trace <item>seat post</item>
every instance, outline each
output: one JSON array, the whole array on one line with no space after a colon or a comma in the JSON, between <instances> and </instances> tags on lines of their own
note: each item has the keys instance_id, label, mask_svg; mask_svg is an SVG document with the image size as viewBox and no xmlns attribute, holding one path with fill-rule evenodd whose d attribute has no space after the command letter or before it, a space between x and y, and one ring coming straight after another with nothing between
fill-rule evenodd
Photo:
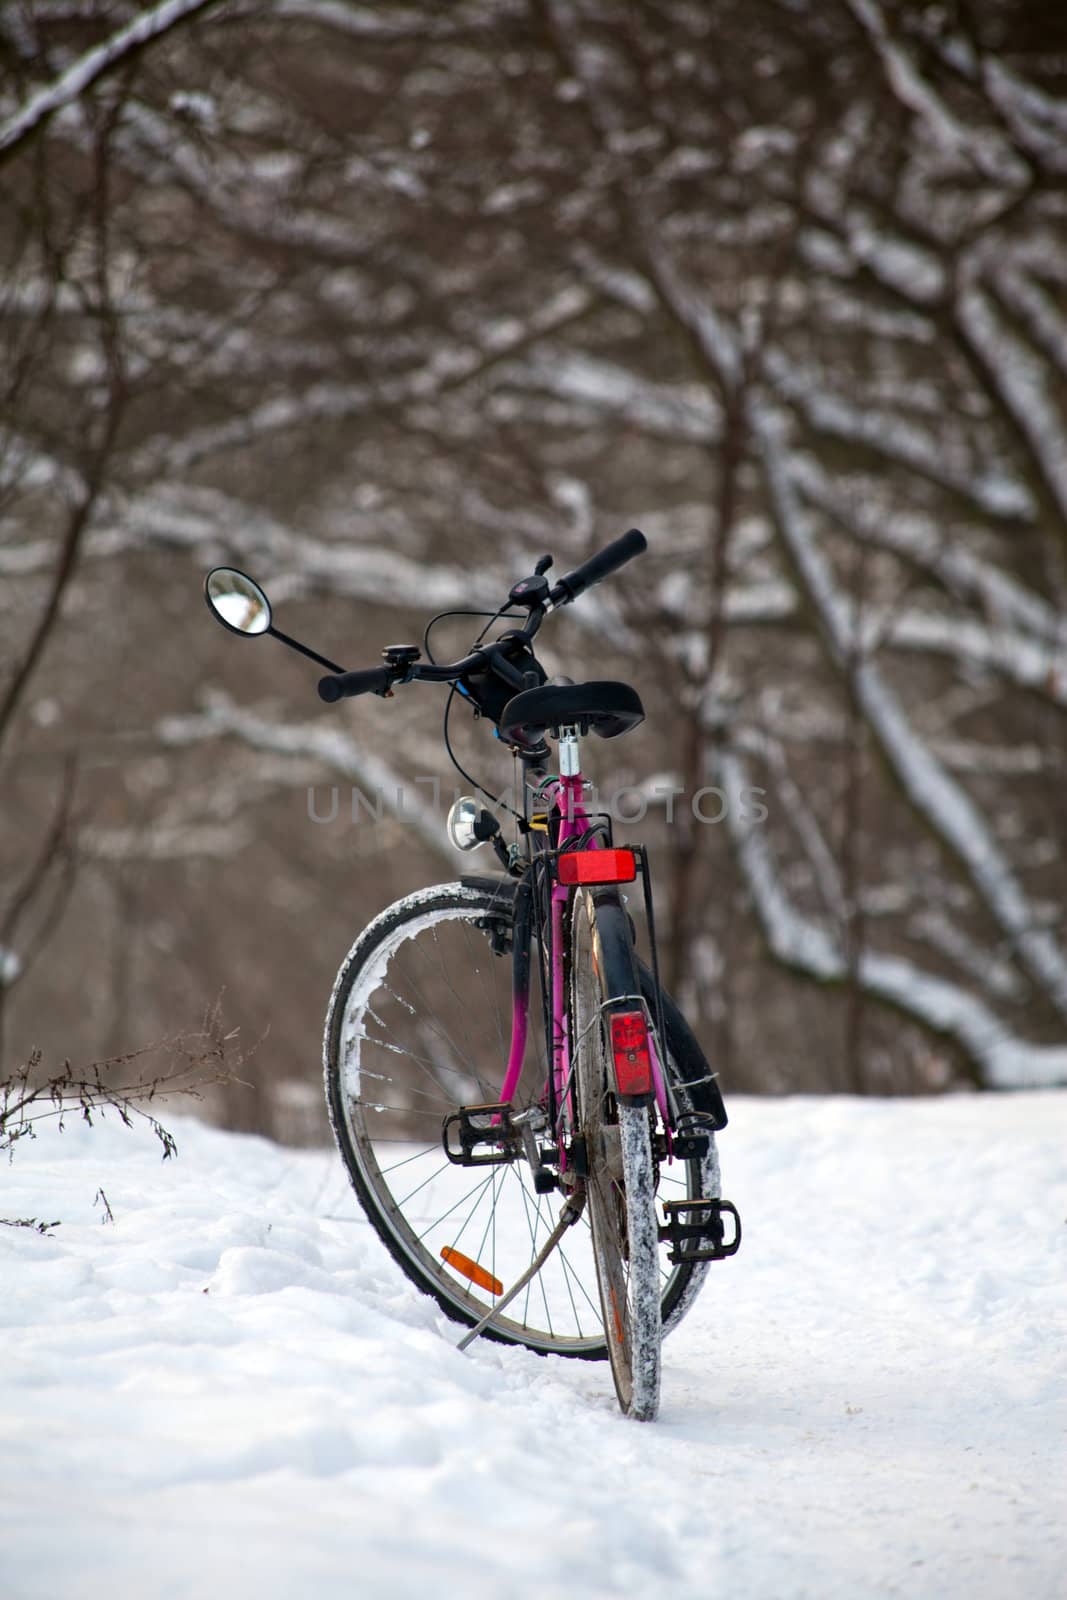
<instances>
[{"instance_id":1,"label":"seat post","mask_svg":"<svg viewBox=\"0 0 1067 1600\"><path fill-rule=\"evenodd\" d=\"M560 776L566 778L579 776L581 770L579 730L575 724L559 727L559 739L558 744L560 771Z\"/></svg>"},{"instance_id":2,"label":"seat post","mask_svg":"<svg viewBox=\"0 0 1067 1600\"><path fill-rule=\"evenodd\" d=\"M575 725L560 725L558 731L558 745L560 780L558 803L561 815L560 844L570 838L579 826L582 815L582 790L579 727Z\"/></svg>"}]
</instances>

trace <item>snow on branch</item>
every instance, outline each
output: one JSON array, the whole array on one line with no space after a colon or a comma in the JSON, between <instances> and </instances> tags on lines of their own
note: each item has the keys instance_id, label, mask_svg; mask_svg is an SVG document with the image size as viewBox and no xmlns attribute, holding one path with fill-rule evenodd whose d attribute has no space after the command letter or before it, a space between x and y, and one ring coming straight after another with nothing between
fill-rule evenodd
<instances>
[{"instance_id":1,"label":"snow on branch","mask_svg":"<svg viewBox=\"0 0 1067 1600\"><path fill-rule=\"evenodd\" d=\"M762 404L755 402L748 408L779 536L798 581L814 609L827 652L840 672L849 674L850 687L866 721L912 807L965 868L978 893L1023 964L1061 1015L1067 1017L1067 959L1052 933L1044 929L984 816L963 788L950 775L912 727L900 703L872 661L864 657L854 630L851 607L838 591L831 567L820 550L800 501L780 442L778 424Z\"/></svg>"},{"instance_id":2,"label":"snow on branch","mask_svg":"<svg viewBox=\"0 0 1067 1600\"><path fill-rule=\"evenodd\" d=\"M139 102L128 103L114 149L126 168L146 182L158 183L174 177L230 232L255 241L277 244L305 254L307 258L340 264L347 268L373 259L382 244L380 230L363 211L358 218L328 213L298 204L291 187L300 164L291 152L270 152L261 159L235 156L220 140L212 142L209 153L201 142L189 138L182 125ZM377 187L395 187L369 163L360 163L360 177L372 174ZM269 106L263 108L264 118L274 114Z\"/></svg>"},{"instance_id":3,"label":"snow on branch","mask_svg":"<svg viewBox=\"0 0 1067 1600\"><path fill-rule=\"evenodd\" d=\"M779 394L790 402L813 429L827 436L859 444L881 458L919 474L975 505L984 515L1014 519L1033 514L1032 500L1024 485L997 469L982 471L969 463L963 471L947 464L944 436L933 427L927 429L859 400L847 399L825 387L817 371L797 364L779 348L765 352L764 367Z\"/></svg>"},{"instance_id":4,"label":"snow on branch","mask_svg":"<svg viewBox=\"0 0 1067 1600\"><path fill-rule=\"evenodd\" d=\"M859 207L846 207L843 219L849 250L857 262L894 294L924 308L937 305L945 293L947 273L934 251L912 239L888 233L883 226L876 226Z\"/></svg>"},{"instance_id":5,"label":"snow on branch","mask_svg":"<svg viewBox=\"0 0 1067 1600\"><path fill-rule=\"evenodd\" d=\"M855 496L846 496L810 456L792 455L789 474L807 502L827 511L859 539L894 553L937 578L950 592L979 604L995 625L1038 636L1052 647L1063 637L1063 620L1055 608L1016 579L974 553L963 542L949 540L933 518L894 511L891 516L860 502Z\"/></svg>"},{"instance_id":6,"label":"snow on branch","mask_svg":"<svg viewBox=\"0 0 1067 1600\"><path fill-rule=\"evenodd\" d=\"M500 381L518 389L529 389L590 405L596 410L617 416L653 435L705 444L716 441L721 431L719 410L702 385L654 383L635 375L633 371L588 354L547 345L524 361L499 373Z\"/></svg>"},{"instance_id":7,"label":"snow on branch","mask_svg":"<svg viewBox=\"0 0 1067 1600\"><path fill-rule=\"evenodd\" d=\"M1017 1037L976 995L905 960L864 950L852 973L842 950L825 927L798 913L781 881L762 827L743 820L741 807L728 807L727 819L738 862L769 950L776 961L822 983L843 984L853 975L864 991L959 1045L988 1088L1011 1089L1067 1084L1067 1046L1033 1045ZM748 780L744 765L734 752L720 751L714 755L715 779L728 794L744 790Z\"/></svg>"},{"instance_id":8,"label":"snow on branch","mask_svg":"<svg viewBox=\"0 0 1067 1600\"><path fill-rule=\"evenodd\" d=\"M1019 77L1000 61L987 56L982 63L982 82L990 98L1003 115L1018 143L1047 168L1059 173L1067 172L1067 152L1064 147L1067 130L1067 102L1052 97Z\"/></svg>"},{"instance_id":9,"label":"snow on branch","mask_svg":"<svg viewBox=\"0 0 1067 1600\"><path fill-rule=\"evenodd\" d=\"M1042 286L1013 262L997 264L993 270L997 294L1006 307L1024 321L1032 339L1043 355L1056 368L1060 380L1067 378L1067 321L1058 309L1053 299Z\"/></svg>"},{"instance_id":10,"label":"snow on branch","mask_svg":"<svg viewBox=\"0 0 1067 1600\"><path fill-rule=\"evenodd\" d=\"M425 801L421 788L405 781L398 772L373 753L364 749L340 729L313 723L289 724L267 719L242 709L223 693L213 692L201 714L163 719L156 730L163 743L173 747L236 736L254 749L288 757L312 758L359 788L368 801L398 819L453 871L468 859L449 845L442 815Z\"/></svg>"},{"instance_id":11,"label":"snow on branch","mask_svg":"<svg viewBox=\"0 0 1067 1600\"><path fill-rule=\"evenodd\" d=\"M650 278L674 316L693 336L718 384L727 392L735 390L741 383L743 372L740 340L725 319L702 299L685 281L668 253L661 245L654 227L644 229L643 241Z\"/></svg>"},{"instance_id":12,"label":"snow on branch","mask_svg":"<svg viewBox=\"0 0 1067 1600\"><path fill-rule=\"evenodd\" d=\"M792 477L807 501L827 511L857 538L905 557L930 571L962 597L979 601L989 618L969 619L915 606L869 605L863 618L859 644L869 654L882 647L910 653L939 655L958 662L961 667L989 672L1059 706L1067 708L1067 620L1028 590L960 546L943 544L926 519L884 517L845 496L807 459L796 458ZM775 625L799 613L795 592L784 583L731 586L726 595L725 616L734 625Z\"/></svg>"},{"instance_id":13,"label":"snow on branch","mask_svg":"<svg viewBox=\"0 0 1067 1600\"><path fill-rule=\"evenodd\" d=\"M278 521L259 509L212 488L163 482L124 509L118 525L92 535L86 553L107 556L151 543L193 550L206 561L224 553L226 560L264 561L269 569L259 575L271 584L272 595L278 599L322 586L328 592L379 604L407 607L416 592L427 607L461 607L471 602L470 572L464 567L420 563L377 541L367 545L351 542L351 528L344 543L316 540L308 534Z\"/></svg>"},{"instance_id":14,"label":"snow on branch","mask_svg":"<svg viewBox=\"0 0 1067 1600\"><path fill-rule=\"evenodd\" d=\"M39 127L59 110L75 101L113 67L180 24L218 4L220 0L163 0L159 4L140 14L104 42L79 57L53 83L34 93L20 110L0 125L0 161L12 155Z\"/></svg>"},{"instance_id":15,"label":"snow on branch","mask_svg":"<svg viewBox=\"0 0 1067 1600\"><path fill-rule=\"evenodd\" d=\"M1064 763L1058 752L1034 742L1013 746L1000 746L977 740L934 738L930 744L944 765L954 771L988 776L1013 777L1064 771Z\"/></svg>"},{"instance_id":16,"label":"snow on branch","mask_svg":"<svg viewBox=\"0 0 1067 1600\"><path fill-rule=\"evenodd\" d=\"M310 22L355 38L399 40L411 37L424 42L428 35L438 39L463 30L480 17L469 15L469 8L453 5L431 16L425 8L409 6L358 5L349 0L265 0L254 0L240 8L238 15L262 16L264 10L283 19Z\"/></svg>"},{"instance_id":17,"label":"snow on branch","mask_svg":"<svg viewBox=\"0 0 1067 1600\"><path fill-rule=\"evenodd\" d=\"M1026 997L1024 984L1015 968L970 938L940 907L928 906L919 910L909 919L908 928L909 935L920 938L949 957L959 968L977 981L982 990L1008 1001L1021 1002Z\"/></svg>"},{"instance_id":18,"label":"snow on branch","mask_svg":"<svg viewBox=\"0 0 1067 1600\"><path fill-rule=\"evenodd\" d=\"M654 312L657 298L646 278L629 267L607 262L586 243L575 244L571 259L586 281L617 303L646 316Z\"/></svg>"},{"instance_id":19,"label":"snow on branch","mask_svg":"<svg viewBox=\"0 0 1067 1600\"><path fill-rule=\"evenodd\" d=\"M85 858L123 862L135 860L168 861L216 857L224 859L232 858L251 842L251 828L241 820L222 823L186 823L170 826L161 823L124 827L86 827L79 831L79 849Z\"/></svg>"},{"instance_id":20,"label":"snow on branch","mask_svg":"<svg viewBox=\"0 0 1067 1600\"><path fill-rule=\"evenodd\" d=\"M1015 630L919 608L877 607L872 605L864 616L860 639L861 648L872 653L882 648L913 654L943 656L962 668L990 673L1067 711L1067 633L1059 645L1047 645ZM786 584L768 583L728 589L724 603L724 617L731 626L777 626L801 615L795 594Z\"/></svg>"},{"instance_id":21,"label":"snow on branch","mask_svg":"<svg viewBox=\"0 0 1067 1600\"><path fill-rule=\"evenodd\" d=\"M1026 181L1029 169L1014 151L988 129L976 129L960 121L920 72L908 53L892 37L885 17L876 0L848 0L848 5L867 33L883 67L887 81L895 97L913 113L946 152L965 159L985 176L1001 183L1018 184Z\"/></svg>"},{"instance_id":22,"label":"snow on branch","mask_svg":"<svg viewBox=\"0 0 1067 1600\"><path fill-rule=\"evenodd\" d=\"M246 563L268 587L275 602L316 593L408 610L416 594L422 607L443 610L468 607L474 599L495 606L527 562L530 568L552 531L540 521L509 523L509 530L520 545L510 563L479 569L477 593L472 595L470 567L418 561L383 543L380 516L371 529L357 512L344 528L344 541L319 540L248 503L211 488L164 481L111 513L115 520L88 535L81 557L86 560L109 560L151 544L189 551L203 569L220 562ZM617 605L608 594L593 594L573 613L572 624L592 635L609 638L615 646L636 648L636 642ZM54 567L55 541L41 539L8 548L0 546L0 577L27 577ZM464 501L464 519L471 525L482 510L474 493ZM495 531L500 532L499 509L486 506L485 513ZM373 535L367 544L358 541L364 531Z\"/></svg>"},{"instance_id":23,"label":"snow on branch","mask_svg":"<svg viewBox=\"0 0 1067 1600\"><path fill-rule=\"evenodd\" d=\"M43 451L29 439L0 424L0 488L6 492L16 489L22 492L39 489L55 489L71 502L85 492L86 484L82 474Z\"/></svg>"},{"instance_id":24,"label":"snow on branch","mask_svg":"<svg viewBox=\"0 0 1067 1600\"><path fill-rule=\"evenodd\" d=\"M972 283L957 298L957 314L961 328L982 361L990 382L1029 447L1031 457L1061 516L1067 524L1067 439L1055 397L1050 393L1045 365L1002 325L990 297Z\"/></svg>"},{"instance_id":25,"label":"snow on branch","mask_svg":"<svg viewBox=\"0 0 1067 1600\"><path fill-rule=\"evenodd\" d=\"M242 415L194 429L177 441L165 434L149 440L131 459L131 474L146 478L186 470L205 458L282 433L317 418L346 419L361 416L373 409L376 415L433 400L497 369L531 339L545 335L584 316L594 297L584 289L567 287L538 307L525 323L516 319L504 337L492 340L488 346L477 342L438 348L422 364L378 384L314 383L301 392L276 396Z\"/></svg>"},{"instance_id":26,"label":"snow on branch","mask_svg":"<svg viewBox=\"0 0 1067 1600\"><path fill-rule=\"evenodd\" d=\"M990 671L1067 709L1067 643L1053 649L1017 633L928 611L911 610L897 614L891 610L885 621L873 609L863 628L872 643L884 641L891 648L949 656L964 664Z\"/></svg>"},{"instance_id":27,"label":"snow on branch","mask_svg":"<svg viewBox=\"0 0 1067 1600\"><path fill-rule=\"evenodd\" d=\"M845 887L836 861L817 818L808 803L802 787L793 777L782 742L755 728L737 729L736 742L738 748L752 752L765 761L775 780L777 798L805 852L826 911L841 927L847 919L848 909Z\"/></svg>"}]
</instances>

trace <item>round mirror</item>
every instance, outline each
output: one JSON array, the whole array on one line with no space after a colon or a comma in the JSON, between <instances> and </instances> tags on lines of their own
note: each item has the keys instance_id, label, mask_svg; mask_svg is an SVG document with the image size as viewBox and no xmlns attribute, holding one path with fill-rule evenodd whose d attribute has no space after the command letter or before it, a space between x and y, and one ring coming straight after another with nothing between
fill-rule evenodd
<instances>
[{"instance_id":1,"label":"round mirror","mask_svg":"<svg viewBox=\"0 0 1067 1600\"><path fill-rule=\"evenodd\" d=\"M205 591L207 602L217 619L234 632L246 635L256 635L265 632L271 626L271 609L266 594L253 580L238 570L222 567L213 570L206 576Z\"/></svg>"},{"instance_id":2,"label":"round mirror","mask_svg":"<svg viewBox=\"0 0 1067 1600\"><path fill-rule=\"evenodd\" d=\"M482 808L474 797L461 797L456 800L449 811L446 824L447 833L453 845L461 851L473 850L485 841L477 838L476 827L482 813Z\"/></svg>"}]
</instances>

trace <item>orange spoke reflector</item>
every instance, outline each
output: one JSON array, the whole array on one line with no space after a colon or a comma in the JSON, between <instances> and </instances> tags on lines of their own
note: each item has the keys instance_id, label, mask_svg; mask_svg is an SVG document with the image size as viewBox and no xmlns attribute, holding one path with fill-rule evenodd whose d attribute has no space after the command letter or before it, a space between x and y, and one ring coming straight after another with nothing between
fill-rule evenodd
<instances>
[{"instance_id":1,"label":"orange spoke reflector","mask_svg":"<svg viewBox=\"0 0 1067 1600\"><path fill-rule=\"evenodd\" d=\"M558 878L560 883L566 885L632 882L636 877L636 862L634 852L628 849L605 848L585 851L563 851L558 857Z\"/></svg>"},{"instance_id":2,"label":"orange spoke reflector","mask_svg":"<svg viewBox=\"0 0 1067 1600\"><path fill-rule=\"evenodd\" d=\"M615 1068L616 1086L619 1093L625 1095L648 1094L653 1086L647 1023L642 1011L613 1013L609 1020L611 1045Z\"/></svg>"},{"instance_id":3,"label":"orange spoke reflector","mask_svg":"<svg viewBox=\"0 0 1067 1600\"><path fill-rule=\"evenodd\" d=\"M504 1293L504 1284L473 1260L450 1246L443 1246L440 1250L441 1258L459 1273L481 1287L498 1296Z\"/></svg>"},{"instance_id":4,"label":"orange spoke reflector","mask_svg":"<svg viewBox=\"0 0 1067 1600\"><path fill-rule=\"evenodd\" d=\"M619 1310L615 1288L611 1286L609 1293L617 1340L620 1346L625 1346L625 1333Z\"/></svg>"}]
</instances>

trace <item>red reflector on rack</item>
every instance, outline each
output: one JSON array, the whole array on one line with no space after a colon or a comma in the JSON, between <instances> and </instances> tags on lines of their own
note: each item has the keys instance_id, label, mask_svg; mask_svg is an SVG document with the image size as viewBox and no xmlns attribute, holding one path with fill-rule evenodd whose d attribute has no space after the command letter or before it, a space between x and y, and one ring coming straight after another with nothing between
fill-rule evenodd
<instances>
[{"instance_id":1,"label":"red reflector on rack","mask_svg":"<svg viewBox=\"0 0 1067 1600\"><path fill-rule=\"evenodd\" d=\"M579 851L563 851L558 858L558 876L560 883L565 885L631 882L636 878L636 862L634 852L628 849L602 849Z\"/></svg>"},{"instance_id":2,"label":"red reflector on rack","mask_svg":"<svg viewBox=\"0 0 1067 1600\"><path fill-rule=\"evenodd\" d=\"M653 1086L647 1026L643 1011L611 1014L609 1021L610 1038L615 1067L616 1085L618 1092L625 1095L650 1093Z\"/></svg>"}]
</instances>

